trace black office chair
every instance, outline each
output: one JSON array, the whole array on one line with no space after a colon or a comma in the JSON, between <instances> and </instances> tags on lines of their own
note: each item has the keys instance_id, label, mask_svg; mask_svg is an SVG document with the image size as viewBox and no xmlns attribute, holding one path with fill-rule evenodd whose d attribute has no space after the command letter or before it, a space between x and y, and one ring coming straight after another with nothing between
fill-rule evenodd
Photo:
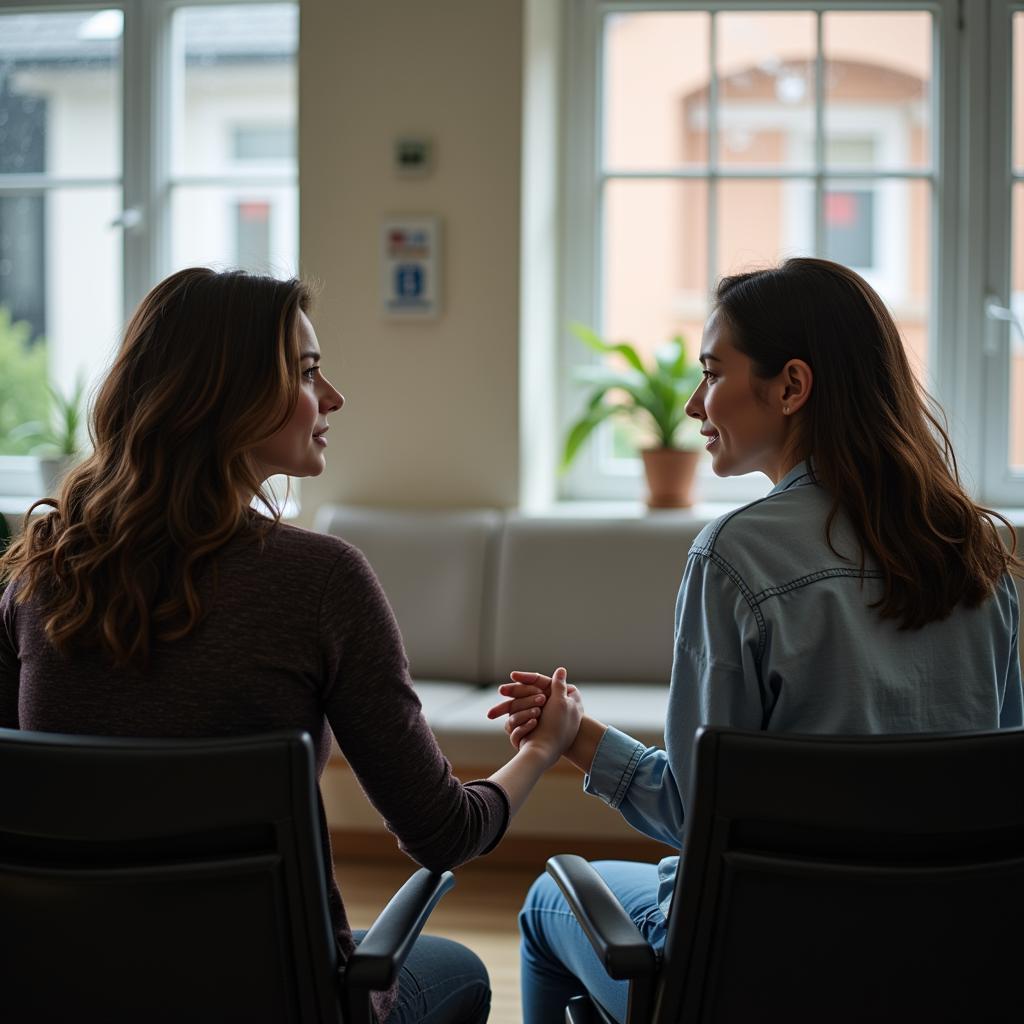
<instances>
[{"instance_id":1,"label":"black office chair","mask_svg":"<svg viewBox=\"0 0 1024 1024\"><path fill-rule=\"evenodd\" d=\"M698 734L690 807L663 957L657 957L591 866L576 856L557 856L548 866L611 977L630 980L629 1023L785 1021L789 1024L1007 1020L1007 1008L1020 1002L1016 982L1024 960L1024 730L975 734L856 738L793 736L706 728ZM582 997L571 1001L567 1021L607 1021L603 1008Z\"/></svg>"},{"instance_id":2,"label":"black office chair","mask_svg":"<svg viewBox=\"0 0 1024 1024\"><path fill-rule=\"evenodd\" d=\"M75 1020L115 1023L204 1022L370 1024L370 991L389 988L434 905L454 883L451 873L415 872L372 926L339 981L336 950L328 911L312 742L303 732L208 740L107 739L0 730L0 1017L11 1023Z\"/></svg>"}]
</instances>

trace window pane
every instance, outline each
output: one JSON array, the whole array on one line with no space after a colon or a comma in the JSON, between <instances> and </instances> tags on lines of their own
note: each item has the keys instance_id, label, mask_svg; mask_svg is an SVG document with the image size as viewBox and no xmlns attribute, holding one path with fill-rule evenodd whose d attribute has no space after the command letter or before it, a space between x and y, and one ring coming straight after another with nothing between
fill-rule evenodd
<instances>
[{"instance_id":1,"label":"window pane","mask_svg":"<svg viewBox=\"0 0 1024 1024\"><path fill-rule=\"evenodd\" d=\"M927 388L933 387L929 378L929 318L931 306L931 257L932 185L926 181L871 179L829 182L824 194L824 255L855 269L878 291L894 316L916 374Z\"/></svg>"},{"instance_id":2,"label":"window pane","mask_svg":"<svg viewBox=\"0 0 1024 1024\"><path fill-rule=\"evenodd\" d=\"M813 251L814 225L814 190L810 180L723 181L718 185L717 208L717 244L716 277L774 265L787 256L810 255Z\"/></svg>"},{"instance_id":3,"label":"window pane","mask_svg":"<svg viewBox=\"0 0 1024 1024\"><path fill-rule=\"evenodd\" d=\"M810 169L814 158L816 18L813 14L767 13L763 14L733 13L718 16L717 65L719 80L719 161L723 167L752 166Z\"/></svg>"},{"instance_id":4,"label":"window pane","mask_svg":"<svg viewBox=\"0 0 1024 1024\"><path fill-rule=\"evenodd\" d=\"M120 187L56 189L48 194L45 214L47 263L47 338L51 359L50 376L57 386L69 391L79 371L92 380L106 367L116 347L123 320L122 288L123 270L121 230L110 225L121 209L122 195Z\"/></svg>"},{"instance_id":5,"label":"window pane","mask_svg":"<svg viewBox=\"0 0 1024 1024\"><path fill-rule=\"evenodd\" d=\"M1014 157L1013 162L1018 171L1024 170L1024 13L1018 11L1013 18L1013 53L1012 57L1013 75L1013 116L1012 120Z\"/></svg>"},{"instance_id":6,"label":"window pane","mask_svg":"<svg viewBox=\"0 0 1024 1024\"><path fill-rule=\"evenodd\" d=\"M612 14L605 20L604 110L605 166L617 170L661 169L707 163L707 105L709 73L709 16L703 13L668 13Z\"/></svg>"},{"instance_id":7,"label":"window pane","mask_svg":"<svg viewBox=\"0 0 1024 1024\"><path fill-rule=\"evenodd\" d=\"M45 335L47 329L46 318L46 259L44 233L46 201L42 193L28 195L0 195L0 305L6 307L13 318L30 324L33 336Z\"/></svg>"},{"instance_id":8,"label":"window pane","mask_svg":"<svg viewBox=\"0 0 1024 1024\"><path fill-rule=\"evenodd\" d=\"M66 394L70 394L80 374L90 385L95 383L113 355L122 321L122 263L121 232L109 226L121 207L121 187L57 188L33 196L5 197L0 203L0 346L5 368L0 380L0 454L27 454L32 444L21 444L7 432L29 420L48 419L47 379Z\"/></svg>"},{"instance_id":9,"label":"window pane","mask_svg":"<svg viewBox=\"0 0 1024 1024\"><path fill-rule=\"evenodd\" d=\"M295 3L180 7L173 18L174 61L178 67L174 100L172 163L175 174L229 174L257 169L289 171L294 167L296 108L295 60L299 12Z\"/></svg>"},{"instance_id":10,"label":"window pane","mask_svg":"<svg viewBox=\"0 0 1024 1024\"><path fill-rule=\"evenodd\" d=\"M603 329L606 337L631 341L642 353L650 353L677 333L684 333L695 355L706 310L708 286L706 263L706 221L707 185L700 181L642 181L620 180L608 182L605 193L603 245L604 296Z\"/></svg>"},{"instance_id":11,"label":"window pane","mask_svg":"<svg viewBox=\"0 0 1024 1024\"><path fill-rule=\"evenodd\" d=\"M919 169L931 166L932 14L925 12L833 12L824 14L825 104L825 125L828 161L834 166L856 169Z\"/></svg>"},{"instance_id":12,"label":"window pane","mask_svg":"<svg viewBox=\"0 0 1024 1024\"><path fill-rule=\"evenodd\" d=\"M80 12L0 15L0 174L44 173L66 176L121 177L120 87L122 18L121 11L100 10Z\"/></svg>"},{"instance_id":13,"label":"window pane","mask_svg":"<svg viewBox=\"0 0 1024 1024\"><path fill-rule=\"evenodd\" d=\"M824 195L824 254L826 258L851 267L867 268L875 265L877 244L875 233L875 193L869 184L844 188L830 187Z\"/></svg>"},{"instance_id":14,"label":"window pane","mask_svg":"<svg viewBox=\"0 0 1024 1024\"><path fill-rule=\"evenodd\" d=\"M706 231L707 185L696 181L619 181L610 181L605 190L603 248L604 303L602 332L607 339L632 343L646 360L653 356L653 351L679 333L685 337L690 356L696 359L707 306ZM598 439L598 457L604 472L635 472L636 451L654 440L639 424L623 421L612 424Z\"/></svg>"},{"instance_id":15,"label":"window pane","mask_svg":"<svg viewBox=\"0 0 1024 1024\"><path fill-rule=\"evenodd\" d=\"M1011 469L1019 472L1024 471L1024 339L1019 328L1011 326L1009 330L1010 370L1010 436L1009 453ZM1011 263L1011 306L1017 317L1018 324L1024 324L1024 183L1018 182L1013 187L1012 206Z\"/></svg>"},{"instance_id":16,"label":"window pane","mask_svg":"<svg viewBox=\"0 0 1024 1024\"><path fill-rule=\"evenodd\" d=\"M173 190L171 207L172 257L174 269L192 265L211 265L222 269L239 267L279 277L288 277L297 274L297 189L291 186L264 188L249 186L178 186Z\"/></svg>"}]
</instances>

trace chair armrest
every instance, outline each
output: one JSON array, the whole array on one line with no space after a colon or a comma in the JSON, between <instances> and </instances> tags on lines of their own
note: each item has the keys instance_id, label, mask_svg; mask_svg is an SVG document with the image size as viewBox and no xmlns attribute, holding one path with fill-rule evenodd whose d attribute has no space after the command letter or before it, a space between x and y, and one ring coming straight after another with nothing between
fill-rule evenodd
<instances>
[{"instance_id":1,"label":"chair armrest","mask_svg":"<svg viewBox=\"0 0 1024 1024\"><path fill-rule=\"evenodd\" d=\"M609 976L616 979L641 979L653 976L658 966L655 953L596 870L582 857L566 854L550 858L546 865L547 871L555 881Z\"/></svg>"},{"instance_id":2,"label":"chair armrest","mask_svg":"<svg viewBox=\"0 0 1024 1024\"><path fill-rule=\"evenodd\" d=\"M430 914L443 895L454 886L455 880L452 872L435 873L421 868L409 878L392 898L374 922L347 963L345 969L345 984L348 989L386 990L393 984L416 939L422 930Z\"/></svg>"}]
</instances>

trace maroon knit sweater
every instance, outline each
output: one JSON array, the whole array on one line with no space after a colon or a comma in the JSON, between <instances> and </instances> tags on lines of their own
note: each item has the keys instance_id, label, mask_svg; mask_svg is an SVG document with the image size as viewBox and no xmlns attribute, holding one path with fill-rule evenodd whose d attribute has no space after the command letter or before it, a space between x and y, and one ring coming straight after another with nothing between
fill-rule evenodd
<instances>
[{"instance_id":1,"label":"maroon knit sweater","mask_svg":"<svg viewBox=\"0 0 1024 1024\"><path fill-rule=\"evenodd\" d=\"M332 732L367 796L408 856L434 870L448 869L491 849L506 831L511 811L506 793L490 781L459 782L421 714L396 621L376 577L360 552L342 540L281 524L273 528L262 549L247 535L236 538L216 556L216 574L210 566L198 580L206 615L192 634L177 643L157 646L146 672L112 670L99 654L84 651L65 661L46 640L35 602L16 604L14 584L0 597L0 727L51 732L134 737L214 737L294 728L309 731L316 747L318 776L328 760ZM341 895L332 877L328 898L343 963L354 947ZM393 1005L395 991L374 997L378 1018L384 1021ZM330 865L330 845L323 827L324 856Z\"/></svg>"}]
</instances>

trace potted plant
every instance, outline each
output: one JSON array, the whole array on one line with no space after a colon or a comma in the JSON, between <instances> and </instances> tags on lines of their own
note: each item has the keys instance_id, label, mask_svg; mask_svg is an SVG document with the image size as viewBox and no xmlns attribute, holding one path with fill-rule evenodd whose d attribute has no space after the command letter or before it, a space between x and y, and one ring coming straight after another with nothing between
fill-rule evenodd
<instances>
[{"instance_id":1,"label":"potted plant","mask_svg":"<svg viewBox=\"0 0 1024 1024\"><path fill-rule=\"evenodd\" d=\"M49 387L51 403L49 424L36 421L26 422L12 432L12 436L33 442L31 453L37 457L41 482L44 492L50 496L55 494L64 475L77 458L80 449L81 431L84 416L85 382L80 374L69 396L54 387Z\"/></svg>"},{"instance_id":2,"label":"potted plant","mask_svg":"<svg viewBox=\"0 0 1024 1024\"><path fill-rule=\"evenodd\" d=\"M701 367L688 360L683 336L678 335L655 351L652 361L646 364L631 343L607 343L591 329L581 324L572 324L573 332L585 345L604 356L618 356L626 363L624 368L584 367L579 374L591 387L583 414L570 426L563 454L562 469L568 468L583 444L597 426L611 417L622 416L652 429L656 444L641 451L648 487L648 508L678 508L690 506L699 450L696 443L684 443L681 438L688 420L685 411L686 402L701 381Z\"/></svg>"}]
</instances>

